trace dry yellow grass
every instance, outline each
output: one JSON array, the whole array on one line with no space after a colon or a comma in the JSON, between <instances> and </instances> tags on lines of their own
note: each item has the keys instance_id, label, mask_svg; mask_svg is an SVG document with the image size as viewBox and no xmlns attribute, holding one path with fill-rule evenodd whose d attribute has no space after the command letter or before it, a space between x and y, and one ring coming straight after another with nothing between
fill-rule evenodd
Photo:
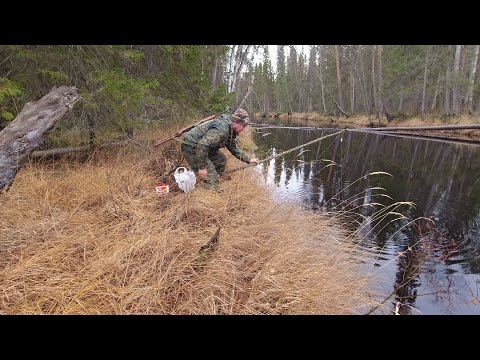
<instances>
[{"instance_id":1,"label":"dry yellow grass","mask_svg":"<svg viewBox=\"0 0 480 360\"><path fill-rule=\"evenodd\" d=\"M224 183L225 192L220 195L200 188L189 194L178 192L162 195L154 193L154 186L158 179L151 170L153 164L159 167L160 152L154 158L130 149L124 149L114 156L110 155L84 164L74 164L61 161L54 164L30 164L20 171L10 191L0 195L0 312L4 314L351 314L373 302L367 296L368 276L361 273L346 246L340 245L348 234L338 226L317 215L303 211L295 204L275 203L265 188L257 183L254 170L250 169L235 173L232 180ZM200 262L198 251L220 227L219 247Z\"/></svg>"}]
</instances>

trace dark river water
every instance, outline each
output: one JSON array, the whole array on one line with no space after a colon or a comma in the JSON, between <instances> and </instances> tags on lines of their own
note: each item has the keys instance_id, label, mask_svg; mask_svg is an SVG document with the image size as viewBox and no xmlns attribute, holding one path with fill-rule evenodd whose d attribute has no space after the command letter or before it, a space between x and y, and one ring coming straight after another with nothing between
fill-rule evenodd
<instances>
[{"instance_id":1,"label":"dark river water","mask_svg":"<svg viewBox=\"0 0 480 360\"><path fill-rule=\"evenodd\" d=\"M363 261L367 272L377 274L382 279L377 288L384 294L395 293L375 314L480 314L480 146L411 138L407 138L348 131L340 135L328 138L259 165L266 183L273 185L275 198L298 201L312 211L331 211L341 215L344 223L362 236L360 244L370 254ZM332 126L310 121L294 121L264 118L255 120L254 140L258 147L257 156L262 158L282 152L336 131L323 128ZM289 128L273 128L267 123ZM323 129L303 129L294 127L310 127Z\"/></svg>"}]
</instances>

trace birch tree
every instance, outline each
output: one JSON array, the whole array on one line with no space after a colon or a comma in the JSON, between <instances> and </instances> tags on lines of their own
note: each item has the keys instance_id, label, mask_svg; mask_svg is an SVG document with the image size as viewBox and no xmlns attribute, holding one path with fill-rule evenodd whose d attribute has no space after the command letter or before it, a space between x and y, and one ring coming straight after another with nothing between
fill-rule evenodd
<instances>
[{"instance_id":1,"label":"birch tree","mask_svg":"<svg viewBox=\"0 0 480 360\"><path fill-rule=\"evenodd\" d=\"M283 112L286 110L286 105L285 107L286 101L285 97L286 89L286 71L285 54L285 50L283 45L278 45L277 50L277 72L276 83L278 103L278 111Z\"/></svg>"},{"instance_id":2,"label":"birch tree","mask_svg":"<svg viewBox=\"0 0 480 360\"><path fill-rule=\"evenodd\" d=\"M344 108L343 99L342 84L341 63L341 55L340 53L339 46L335 44L334 49L335 49L336 67L337 84L338 102L339 104L342 109Z\"/></svg>"},{"instance_id":3,"label":"birch tree","mask_svg":"<svg viewBox=\"0 0 480 360\"><path fill-rule=\"evenodd\" d=\"M323 84L324 63L323 52L323 46L319 44L318 49L318 62L319 76L321 92L321 96L323 109L323 113L326 114L327 112L325 101L324 87Z\"/></svg>"},{"instance_id":4,"label":"birch tree","mask_svg":"<svg viewBox=\"0 0 480 360\"><path fill-rule=\"evenodd\" d=\"M449 87L450 83L450 61L449 57L451 50L451 45L448 46L447 57L446 66L445 87L445 105L444 107L445 115L450 115L450 91Z\"/></svg>"},{"instance_id":5,"label":"birch tree","mask_svg":"<svg viewBox=\"0 0 480 360\"><path fill-rule=\"evenodd\" d=\"M452 93L452 103L453 101L452 107L453 113L454 115L459 113L459 85L458 87L459 80L459 76L460 60L462 45L456 45L455 50L454 71L454 83Z\"/></svg>"},{"instance_id":6,"label":"birch tree","mask_svg":"<svg viewBox=\"0 0 480 360\"><path fill-rule=\"evenodd\" d=\"M349 54L350 56L350 67L350 76L351 90L350 95L351 93L350 100L350 110L351 114L355 114L355 87L354 58L353 54L354 50L354 46L352 46L351 45Z\"/></svg>"},{"instance_id":7,"label":"birch tree","mask_svg":"<svg viewBox=\"0 0 480 360\"><path fill-rule=\"evenodd\" d=\"M309 54L308 68L307 73L307 111L312 113L313 109L313 95L314 83L315 75L314 77L316 66L317 68L316 59L316 48L315 46L311 46Z\"/></svg>"},{"instance_id":8,"label":"birch tree","mask_svg":"<svg viewBox=\"0 0 480 360\"><path fill-rule=\"evenodd\" d=\"M429 47L427 47L425 58L424 73L423 83L422 94L421 113L423 117L425 114L425 107L426 95L427 77L428 65Z\"/></svg>"},{"instance_id":9,"label":"birch tree","mask_svg":"<svg viewBox=\"0 0 480 360\"><path fill-rule=\"evenodd\" d=\"M372 74L372 85L373 99L372 104L373 104L372 108L372 112L374 112L376 107L377 101L376 84L375 77L376 79L375 72L375 53L376 47L374 44L372 47L372 60L371 64Z\"/></svg>"},{"instance_id":10,"label":"birch tree","mask_svg":"<svg viewBox=\"0 0 480 360\"><path fill-rule=\"evenodd\" d=\"M383 72L382 63L383 65L382 57L383 47L382 45L378 45L377 49L378 65L378 111L379 117L381 117L383 113L384 109L383 98Z\"/></svg>"},{"instance_id":11,"label":"birch tree","mask_svg":"<svg viewBox=\"0 0 480 360\"><path fill-rule=\"evenodd\" d=\"M474 55L472 59L470 74L469 79L469 86L467 95L468 101L468 110L470 114L473 113L473 97L474 87L475 77L477 65L479 50L480 45L475 45Z\"/></svg>"},{"instance_id":12,"label":"birch tree","mask_svg":"<svg viewBox=\"0 0 480 360\"><path fill-rule=\"evenodd\" d=\"M248 61L248 55L252 49L252 45L233 45L230 51L229 62L227 72L227 93L231 93L234 92L240 80L240 76L242 72Z\"/></svg>"}]
</instances>

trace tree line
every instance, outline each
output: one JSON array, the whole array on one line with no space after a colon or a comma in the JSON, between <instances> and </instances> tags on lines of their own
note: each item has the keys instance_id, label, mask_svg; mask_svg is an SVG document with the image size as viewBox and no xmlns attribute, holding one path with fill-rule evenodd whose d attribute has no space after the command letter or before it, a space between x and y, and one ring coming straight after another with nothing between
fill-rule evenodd
<instances>
[{"instance_id":1,"label":"tree line","mask_svg":"<svg viewBox=\"0 0 480 360\"><path fill-rule=\"evenodd\" d=\"M232 106L238 97L237 92L245 67L252 62L252 55L257 46L249 45L228 46L224 45L0 45L0 130L8 125L18 114L27 102L37 100L48 93L55 86L67 85L76 87L83 100L74 109L72 116L62 122L57 131L75 130L81 134L82 142L95 142L95 136L101 132L131 135L134 129L154 124L165 124L196 116L220 112Z\"/></svg>"},{"instance_id":2,"label":"tree line","mask_svg":"<svg viewBox=\"0 0 480 360\"><path fill-rule=\"evenodd\" d=\"M480 112L480 87L476 76L478 63L479 45L313 45L298 52L294 46L278 45L277 50L276 70L274 72L267 48L262 46L263 58L259 63L250 67L249 71L255 79L252 94L249 99L249 105L255 112L293 112L331 114L347 116L361 114L391 119L402 116L422 116L426 115L451 116L469 113L474 114Z\"/></svg>"},{"instance_id":3,"label":"tree line","mask_svg":"<svg viewBox=\"0 0 480 360\"><path fill-rule=\"evenodd\" d=\"M479 45L311 45L298 51L292 45L280 45L277 49L276 67L274 71L266 45L0 45L0 130L18 115L25 103L42 97L55 86L76 86L82 99L73 112L55 131L77 131L82 143L94 143L97 135L102 132L131 136L134 129L157 124L166 124L197 116L221 112L233 107L248 93L244 107L251 112L313 112L348 116L359 114L384 117L414 116L431 114L445 116L479 113L480 109L480 87L476 78L479 50Z\"/></svg>"}]
</instances>

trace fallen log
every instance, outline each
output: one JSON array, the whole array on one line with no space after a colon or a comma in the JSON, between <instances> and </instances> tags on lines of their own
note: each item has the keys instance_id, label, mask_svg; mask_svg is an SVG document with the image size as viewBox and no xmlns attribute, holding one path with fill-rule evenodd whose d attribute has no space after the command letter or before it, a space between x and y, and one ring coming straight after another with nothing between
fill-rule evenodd
<instances>
[{"instance_id":1,"label":"fallen log","mask_svg":"<svg viewBox=\"0 0 480 360\"><path fill-rule=\"evenodd\" d=\"M123 141L121 142L107 143L99 145L93 148L89 145L80 146L76 147L60 148L48 149L50 150L35 151L29 156L32 158L42 158L54 156L63 155L76 152L90 151L93 149L100 149L118 147L124 146L128 145L128 141Z\"/></svg>"},{"instance_id":2,"label":"fallen log","mask_svg":"<svg viewBox=\"0 0 480 360\"><path fill-rule=\"evenodd\" d=\"M407 131L430 130L448 130L471 129L480 129L480 124L474 124L470 125L454 125L436 126L432 126L410 127L387 127L367 128L363 128L360 130L383 131L389 132L394 131Z\"/></svg>"},{"instance_id":3,"label":"fallen log","mask_svg":"<svg viewBox=\"0 0 480 360\"><path fill-rule=\"evenodd\" d=\"M75 87L60 86L62 87L54 88L49 93L37 101L30 102L26 104L14 120L5 128L0 133L0 190L7 188L12 184L17 173L24 165L27 161L31 153L43 143L44 139L44 134L53 128L57 122L72 110L73 106L80 98Z\"/></svg>"},{"instance_id":4,"label":"fallen log","mask_svg":"<svg viewBox=\"0 0 480 360\"><path fill-rule=\"evenodd\" d=\"M377 131L373 131L361 129L347 129L347 131L355 132L368 133L384 136L398 137L403 138L412 138L422 140L436 141L438 142L447 143L466 144L479 145L479 141L471 139L467 139L447 137L428 135L421 135L413 133L401 133L395 132Z\"/></svg>"}]
</instances>

